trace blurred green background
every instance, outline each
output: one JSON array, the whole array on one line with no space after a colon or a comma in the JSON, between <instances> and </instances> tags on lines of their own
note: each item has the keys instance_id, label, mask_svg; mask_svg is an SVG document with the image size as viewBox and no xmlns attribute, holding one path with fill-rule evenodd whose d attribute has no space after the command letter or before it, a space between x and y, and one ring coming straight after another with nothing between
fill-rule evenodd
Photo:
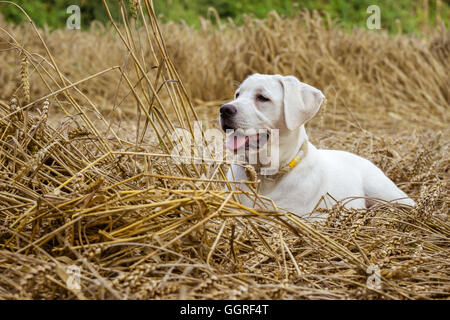
<instances>
[{"instance_id":1,"label":"blurred green background","mask_svg":"<svg viewBox=\"0 0 450 320\"><path fill-rule=\"evenodd\" d=\"M449 27L450 8L449 2L444 0L381 0L377 1L369 0L240 0L154 0L156 11L161 17L163 21L183 22L198 27L200 23L199 16L208 16L208 7L214 7L224 21L228 17L233 18L237 24L242 22L243 14L252 14L260 18L264 17L268 12L275 10L282 15L291 15L299 8L315 9L328 12L332 19L338 18L344 27L351 28L355 26L365 28L366 21L369 15L366 10L369 5L376 4L381 8L381 28L395 33L397 29L396 19L400 21L404 33L419 33L428 29L436 24L436 12L437 10L441 20ZM79 5L81 9L82 28L88 28L91 21L96 20L103 22L108 20L101 0L12 0L22 6L40 27L46 25L52 29L64 27L68 16L66 12L67 7L72 4ZM0 4L0 11L7 20L17 23L23 23L25 19L16 8L10 5ZM107 0L113 14L117 15L118 0ZM130 0L122 0L128 4Z\"/></svg>"}]
</instances>

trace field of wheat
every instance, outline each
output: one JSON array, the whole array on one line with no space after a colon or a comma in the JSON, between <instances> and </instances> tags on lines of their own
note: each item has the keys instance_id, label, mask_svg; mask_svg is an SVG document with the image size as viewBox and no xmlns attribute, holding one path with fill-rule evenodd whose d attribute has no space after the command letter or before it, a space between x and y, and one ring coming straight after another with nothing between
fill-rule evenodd
<instances>
[{"instance_id":1,"label":"field of wheat","mask_svg":"<svg viewBox=\"0 0 450 320\"><path fill-rule=\"evenodd\" d=\"M365 30L342 31L337 23L315 12L303 11L285 19L272 12L263 20L247 17L242 25L218 23L203 19L200 29L174 23L160 24L150 0L143 0L105 26L94 23L88 31L37 29L32 22L17 27L0 19L0 299L450 299L449 143L450 65L450 33L443 24L422 37ZM351 151L372 161L417 202L415 208L379 202L368 210L351 210L339 205L327 210L327 220L310 223L294 215L267 206L258 195L256 208L247 208L235 201L234 194L225 192L227 163L221 161L177 163L169 156L174 144L171 134L178 127L192 134L197 120L203 130L217 127L218 107L230 98L239 83L254 72L293 75L323 91L328 102L307 126L309 138L318 147ZM247 183L256 192L258 180ZM73 285L75 269L81 280ZM375 287L371 282L376 275L379 281Z\"/></svg>"}]
</instances>

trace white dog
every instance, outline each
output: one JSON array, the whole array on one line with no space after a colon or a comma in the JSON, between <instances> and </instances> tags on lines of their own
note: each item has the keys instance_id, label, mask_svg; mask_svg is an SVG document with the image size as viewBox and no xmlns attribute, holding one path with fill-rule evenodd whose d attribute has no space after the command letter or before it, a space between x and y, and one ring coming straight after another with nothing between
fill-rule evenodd
<instances>
[{"instance_id":1,"label":"white dog","mask_svg":"<svg viewBox=\"0 0 450 320\"><path fill-rule=\"evenodd\" d=\"M261 136L255 133L254 129L279 129L279 137L278 172L272 176L259 175L261 181L259 193L272 199L279 208L302 215L310 213L316 208L330 208L336 201L343 200L347 207L366 208L372 204L366 198L375 198L413 206L415 203L387 177L381 170L368 160L348 152L333 150L319 150L308 141L304 126L318 111L325 97L321 91L300 81L292 76L254 74L248 77L236 91L234 100L220 107L220 124L224 131L232 130L244 132L228 136L226 148L235 151L245 149L247 153L261 140ZM232 164L227 175L228 180L247 180L246 170L241 166ZM254 202L247 197L241 197L239 201L252 208ZM243 183L239 188L249 191ZM271 138L267 135L268 146Z\"/></svg>"}]
</instances>

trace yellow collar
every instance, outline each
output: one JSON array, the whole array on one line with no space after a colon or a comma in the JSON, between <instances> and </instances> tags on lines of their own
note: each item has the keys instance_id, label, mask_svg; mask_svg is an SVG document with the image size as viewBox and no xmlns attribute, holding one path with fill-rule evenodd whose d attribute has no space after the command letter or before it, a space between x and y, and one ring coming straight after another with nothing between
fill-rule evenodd
<instances>
[{"instance_id":1,"label":"yellow collar","mask_svg":"<svg viewBox=\"0 0 450 320\"><path fill-rule=\"evenodd\" d=\"M301 147L299 151L295 156L294 159L289 162L288 165L290 168L294 168L295 166L299 164L306 155L308 150L308 142L309 141L305 140Z\"/></svg>"},{"instance_id":2,"label":"yellow collar","mask_svg":"<svg viewBox=\"0 0 450 320\"><path fill-rule=\"evenodd\" d=\"M270 180L275 180L287 173L296 166L306 157L308 150L308 140L305 140L300 148L298 152L294 157L288 164L281 168L280 168L278 172L272 175L265 175L261 176L265 179Z\"/></svg>"}]
</instances>

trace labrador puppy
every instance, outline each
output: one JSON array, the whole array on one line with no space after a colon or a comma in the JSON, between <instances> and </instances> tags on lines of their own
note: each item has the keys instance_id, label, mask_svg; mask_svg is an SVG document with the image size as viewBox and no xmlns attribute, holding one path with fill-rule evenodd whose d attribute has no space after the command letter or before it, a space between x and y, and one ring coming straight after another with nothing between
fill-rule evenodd
<instances>
[{"instance_id":1,"label":"labrador puppy","mask_svg":"<svg viewBox=\"0 0 450 320\"><path fill-rule=\"evenodd\" d=\"M319 150L309 142L304 126L318 111L324 99L321 91L307 84L301 82L293 76L255 74L248 77L235 92L234 100L220 107L220 126L225 131L234 131L226 140L226 148L234 152L244 149L247 159L249 152L260 147L260 139L266 141L266 147L274 143L269 133L262 138L261 134L255 133L255 129L265 129L269 132L274 129L278 129L278 152L270 157L277 157L277 171L270 175L259 175L260 185L259 193L272 199L279 209L283 209L302 215L310 213L316 208L329 208L339 200L350 208L365 208L371 205L370 197L412 206L416 204L386 176L381 170L368 160L348 152L335 150ZM247 180L246 169L239 165L232 165L227 174L227 180ZM251 208L254 203L251 198L240 195L240 201ZM250 191L243 183L238 186L245 191ZM257 171L262 168L255 164Z\"/></svg>"}]
</instances>

